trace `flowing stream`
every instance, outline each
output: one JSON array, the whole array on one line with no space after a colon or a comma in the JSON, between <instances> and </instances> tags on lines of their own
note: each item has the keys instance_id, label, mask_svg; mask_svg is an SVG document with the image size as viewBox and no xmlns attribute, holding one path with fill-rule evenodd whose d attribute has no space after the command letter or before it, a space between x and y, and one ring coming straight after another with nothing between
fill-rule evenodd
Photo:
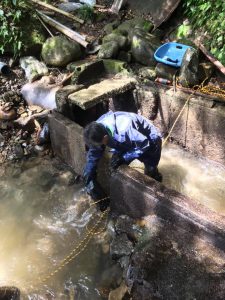
<instances>
[{"instance_id":1,"label":"flowing stream","mask_svg":"<svg viewBox=\"0 0 225 300\"><path fill-rule=\"evenodd\" d=\"M159 170L163 177L163 184L168 187L173 189L197 201L211 209L221 214L225 215L225 168L218 164L216 164L203 158L197 157L182 149L173 145L169 144L163 148L161 159L159 165ZM143 172L143 164L136 160L132 164L132 166Z\"/></svg>"},{"instance_id":2,"label":"flowing stream","mask_svg":"<svg viewBox=\"0 0 225 300\"><path fill-rule=\"evenodd\" d=\"M21 299L78 299L82 300L89 299L102 299L103 288L111 288L110 279L113 272L117 272L108 254L109 246L104 237L100 235L96 236L87 248L76 258L53 277L44 283L39 281L55 269L61 260L65 258L84 236L87 226L91 229L92 224L96 222L98 215L94 206L89 205L90 201L84 192L81 185L67 186L60 176L61 172L47 159L36 159L15 165L9 165L1 169L0 194L0 234L1 238L0 249L0 286L7 286L12 285L18 287L21 291Z\"/></svg>"},{"instance_id":3,"label":"flowing stream","mask_svg":"<svg viewBox=\"0 0 225 300\"><path fill-rule=\"evenodd\" d=\"M94 206L90 206L90 202L83 190L83 185L68 185L62 175L64 171L58 163L42 158L35 158L21 163L1 166L0 171L0 234L1 238L0 249L0 286L14 285L21 290L21 299L69 299L84 300L89 299L93 300L104 299L104 295L108 294L109 290L116 287L116 277L121 278L120 272L110 259L107 237L103 235L96 235L85 250L76 258L43 284L40 280L56 269L59 264L79 242L85 235L87 228L91 229L96 222L99 216ZM163 149L159 169L163 176L163 182L166 186L174 189L198 201L221 214L225 214L225 169L204 159L195 157L187 152L170 145ZM133 165L143 168L136 160Z\"/></svg>"}]
</instances>

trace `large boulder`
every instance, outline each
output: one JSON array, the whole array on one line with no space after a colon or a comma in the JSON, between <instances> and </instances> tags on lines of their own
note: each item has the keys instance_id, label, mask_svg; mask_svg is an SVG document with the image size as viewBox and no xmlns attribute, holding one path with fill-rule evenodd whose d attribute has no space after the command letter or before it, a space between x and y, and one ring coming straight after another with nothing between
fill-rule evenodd
<instances>
[{"instance_id":1,"label":"large boulder","mask_svg":"<svg viewBox=\"0 0 225 300\"><path fill-rule=\"evenodd\" d=\"M48 69L44 63L39 61L34 57L30 56L26 57L24 57L20 59L20 64L22 69L24 69L26 77L30 82L32 82L39 78L48 74Z\"/></svg>"},{"instance_id":2,"label":"large boulder","mask_svg":"<svg viewBox=\"0 0 225 300\"><path fill-rule=\"evenodd\" d=\"M77 42L68 40L68 39L62 36L55 36L57 37L52 37L48 39L47 39L42 48L42 57L46 64L58 67L63 67L65 66L72 61L74 61L78 60L81 56L81 50L80 46Z\"/></svg>"},{"instance_id":3,"label":"large boulder","mask_svg":"<svg viewBox=\"0 0 225 300\"><path fill-rule=\"evenodd\" d=\"M175 77L176 74L178 74L179 69L165 64L163 63L158 63L155 70L156 72L157 77L166 79L170 81L173 81Z\"/></svg>"},{"instance_id":4,"label":"large boulder","mask_svg":"<svg viewBox=\"0 0 225 300\"><path fill-rule=\"evenodd\" d=\"M190 87L198 84L199 82L198 74L199 62L198 51L193 48L188 48L186 51L182 61L182 65L180 70L179 79L180 84L185 87Z\"/></svg>"},{"instance_id":5,"label":"large boulder","mask_svg":"<svg viewBox=\"0 0 225 300\"><path fill-rule=\"evenodd\" d=\"M113 41L111 41L109 42L103 43L98 54L98 58L106 58L104 59L111 58L115 58L117 55L119 50L119 46L117 42Z\"/></svg>"},{"instance_id":6,"label":"large boulder","mask_svg":"<svg viewBox=\"0 0 225 300\"><path fill-rule=\"evenodd\" d=\"M137 18L133 18L135 19L128 20L119 25L117 29L122 33L128 35L129 35L130 32L133 31L134 28L139 29L140 29L146 32L150 32L153 28L154 27L152 23L151 22L139 17Z\"/></svg>"},{"instance_id":7,"label":"large boulder","mask_svg":"<svg viewBox=\"0 0 225 300\"><path fill-rule=\"evenodd\" d=\"M154 53L159 46L159 42L158 38L153 35L149 34L145 34L147 33L142 30L138 29L135 29L132 34L131 41L131 50L133 59L137 62L144 65L149 66L155 66L156 62L154 58Z\"/></svg>"},{"instance_id":8,"label":"large boulder","mask_svg":"<svg viewBox=\"0 0 225 300\"><path fill-rule=\"evenodd\" d=\"M119 32L117 31L112 32L111 34L107 35L103 38L103 44L109 42L116 42L118 45L120 49L122 49L126 48L127 44L127 37L123 35Z\"/></svg>"}]
</instances>

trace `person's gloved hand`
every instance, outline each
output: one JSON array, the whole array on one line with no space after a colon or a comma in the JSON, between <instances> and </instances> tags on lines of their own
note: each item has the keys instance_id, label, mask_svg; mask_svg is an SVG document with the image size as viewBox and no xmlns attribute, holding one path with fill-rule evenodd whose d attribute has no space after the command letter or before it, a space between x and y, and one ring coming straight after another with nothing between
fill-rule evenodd
<instances>
[{"instance_id":1,"label":"person's gloved hand","mask_svg":"<svg viewBox=\"0 0 225 300\"><path fill-rule=\"evenodd\" d=\"M110 165L113 170L117 169L120 165L125 164L126 164L126 162L123 157L123 156L116 153L114 153L111 159L111 163Z\"/></svg>"}]
</instances>

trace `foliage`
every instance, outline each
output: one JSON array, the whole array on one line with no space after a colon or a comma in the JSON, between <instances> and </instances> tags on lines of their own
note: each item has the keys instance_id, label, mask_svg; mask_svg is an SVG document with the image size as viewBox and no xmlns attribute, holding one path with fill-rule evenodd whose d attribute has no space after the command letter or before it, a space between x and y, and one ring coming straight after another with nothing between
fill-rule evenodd
<instances>
[{"instance_id":1,"label":"foliage","mask_svg":"<svg viewBox=\"0 0 225 300\"><path fill-rule=\"evenodd\" d=\"M205 45L210 51L213 54L225 65L225 0L215 0L217 1L209 0L184 0L183 4L185 11L186 16L188 17L194 29L204 29L206 34L206 38L204 42Z\"/></svg>"},{"instance_id":2,"label":"foliage","mask_svg":"<svg viewBox=\"0 0 225 300\"><path fill-rule=\"evenodd\" d=\"M3 53L9 48L12 48L15 56L19 54L22 48L22 37L23 33L20 29L20 24L22 20L26 15L27 8L24 0L1 0L0 9L0 22L1 26L0 27L0 52Z\"/></svg>"},{"instance_id":3,"label":"foliage","mask_svg":"<svg viewBox=\"0 0 225 300\"><path fill-rule=\"evenodd\" d=\"M83 5L82 7L77 10L77 13L78 17L79 17L85 21L89 21L87 20L93 21L94 17L94 11L93 7L92 7L88 5Z\"/></svg>"}]
</instances>

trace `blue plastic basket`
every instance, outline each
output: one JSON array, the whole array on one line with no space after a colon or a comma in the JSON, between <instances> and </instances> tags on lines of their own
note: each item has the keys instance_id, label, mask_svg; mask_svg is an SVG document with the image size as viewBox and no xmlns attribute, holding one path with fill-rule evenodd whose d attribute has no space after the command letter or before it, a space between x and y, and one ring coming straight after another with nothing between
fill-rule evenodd
<instances>
[{"instance_id":1,"label":"blue plastic basket","mask_svg":"<svg viewBox=\"0 0 225 300\"><path fill-rule=\"evenodd\" d=\"M187 49L192 47L185 45L179 43L171 42L169 43L164 44L157 49L154 54L154 58L159 62L172 66L176 67L180 67L181 66L184 55Z\"/></svg>"}]
</instances>

